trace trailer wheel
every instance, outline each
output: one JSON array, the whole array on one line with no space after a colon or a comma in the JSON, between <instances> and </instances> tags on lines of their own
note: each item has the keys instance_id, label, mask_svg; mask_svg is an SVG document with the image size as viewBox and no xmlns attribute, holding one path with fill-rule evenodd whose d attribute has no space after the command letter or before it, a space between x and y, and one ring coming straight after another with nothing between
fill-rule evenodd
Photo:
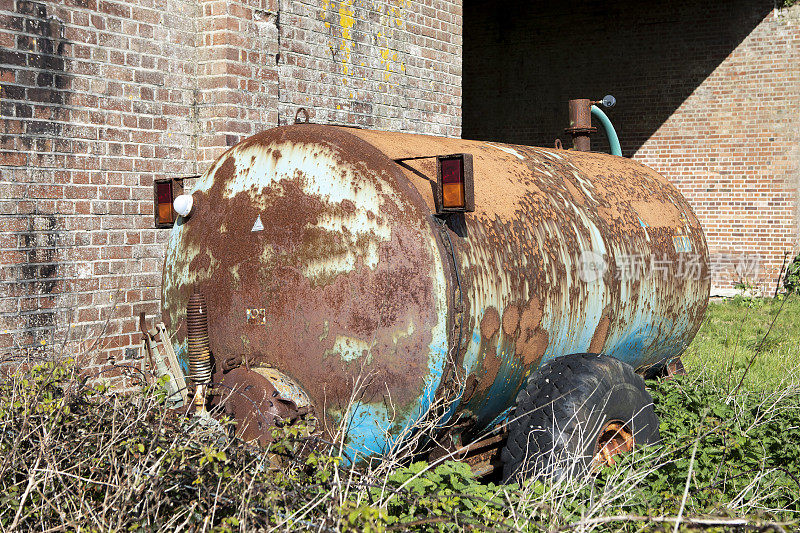
<instances>
[{"instance_id":1,"label":"trailer wheel","mask_svg":"<svg viewBox=\"0 0 800 533\"><path fill-rule=\"evenodd\" d=\"M530 377L526 386L517 396L516 405L508 426L508 439L502 451L503 479L507 483L535 476L572 477L584 475L603 464L614 464L614 455L630 450L635 447L659 442L658 418L654 411L650 394L646 391L643 379L635 373L631 366L608 356L593 354L572 354L552 360Z\"/></svg>"}]
</instances>

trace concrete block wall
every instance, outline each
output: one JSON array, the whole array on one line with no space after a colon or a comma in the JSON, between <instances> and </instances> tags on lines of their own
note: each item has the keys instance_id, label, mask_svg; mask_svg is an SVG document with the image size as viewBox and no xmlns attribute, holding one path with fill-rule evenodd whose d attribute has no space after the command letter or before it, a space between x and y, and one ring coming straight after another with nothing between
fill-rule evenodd
<instances>
[{"instance_id":1,"label":"concrete block wall","mask_svg":"<svg viewBox=\"0 0 800 533\"><path fill-rule=\"evenodd\" d=\"M84 368L102 368L109 359L119 362L132 355L140 339L136 317L141 311L154 318L160 310L160 276L168 230L153 228L153 179L199 175L226 149L251 134L280 124L293 123L297 107L309 107L313 121L460 136L461 7L459 1L427 0L421 2L360 0L295 2L287 0L76 0L56 1L0 0L0 361L35 349L60 353L65 338L68 353L85 353Z\"/></svg>"}]
</instances>

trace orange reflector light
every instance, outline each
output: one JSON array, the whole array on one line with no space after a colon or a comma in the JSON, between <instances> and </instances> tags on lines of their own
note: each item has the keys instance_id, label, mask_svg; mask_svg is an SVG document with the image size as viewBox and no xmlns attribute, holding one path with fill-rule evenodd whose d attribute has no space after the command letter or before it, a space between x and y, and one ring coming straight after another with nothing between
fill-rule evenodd
<instances>
[{"instance_id":1,"label":"orange reflector light","mask_svg":"<svg viewBox=\"0 0 800 533\"><path fill-rule=\"evenodd\" d=\"M463 209L465 205L463 165L462 158L440 159L442 182L442 204L444 208L451 209Z\"/></svg>"},{"instance_id":2,"label":"orange reflector light","mask_svg":"<svg viewBox=\"0 0 800 533\"><path fill-rule=\"evenodd\" d=\"M438 187L436 200L437 206L437 213L456 212L469 212L474 211L473 180L472 169L472 154L454 154L445 156L437 156L437 183Z\"/></svg>"},{"instance_id":3,"label":"orange reflector light","mask_svg":"<svg viewBox=\"0 0 800 533\"><path fill-rule=\"evenodd\" d=\"M173 201L178 195L182 194L183 188L183 179L179 178L172 178L174 179L158 180L154 181L154 216L156 228L168 228L172 226L177 218L177 214L174 210L173 205Z\"/></svg>"},{"instance_id":4,"label":"orange reflector light","mask_svg":"<svg viewBox=\"0 0 800 533\"><path fill-rule=\"evenodd\" d=\"M157 220L159 224L169 224L173 222L172 209L172 184L169 182L159 182L156 184L157 190L157 205L158 211Z\"/></svg>"}]
</instances>

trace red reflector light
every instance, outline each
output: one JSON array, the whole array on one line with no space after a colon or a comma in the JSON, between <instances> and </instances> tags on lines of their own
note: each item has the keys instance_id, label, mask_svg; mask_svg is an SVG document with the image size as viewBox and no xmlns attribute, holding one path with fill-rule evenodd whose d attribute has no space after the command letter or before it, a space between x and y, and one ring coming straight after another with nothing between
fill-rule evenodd
<instances>
[{"instance_id":1,"label":"red reflector light","mask_svg":"<svg viewBox=\"0 0 800 533\"><path fill-rule=\"evenodd\" d=\"M153 186L154 218L155 228L171 228L177 219L177 213L174 207L174 200L183 193L184 185L184 178L173 178L169 179L164 179L154 180ZM188 179L194 179L199 176L189 176Z\"/></svg>"}]
</instances>

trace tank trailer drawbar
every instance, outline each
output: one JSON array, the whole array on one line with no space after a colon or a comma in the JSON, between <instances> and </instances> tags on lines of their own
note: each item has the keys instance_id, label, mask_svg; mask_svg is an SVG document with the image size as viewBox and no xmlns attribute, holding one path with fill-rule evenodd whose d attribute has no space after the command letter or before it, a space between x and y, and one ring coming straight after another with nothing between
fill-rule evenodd
<instances>
[{"instance_id":1,"label":"tank trailer drawbar","mask_svg":"<svg viewBox=\"0 0 800 533\"><path fill-rule=\"evenodd\" d=\"M440 434L430 444L432 457L452 456L469 461L477 474L502 468L504 479L531 474L525 466L556 474L611 461L616 453L658 440L658 423L640 375L656 374L678 359L698 330L709 299L708 256L703 230L688 203L662 175L630 159L604 154L311 124L297 124L264 131L230 148L202 176L192 192L173 203L180 216L171 230L163 274L163 320L194 389L197 408L220 406L236 419L241 437L268 444L274 426L312 419L323 438L344 427L346 455L355 462L391 451L423 417L435 411Z\"/></svg>"}]
</instances>

